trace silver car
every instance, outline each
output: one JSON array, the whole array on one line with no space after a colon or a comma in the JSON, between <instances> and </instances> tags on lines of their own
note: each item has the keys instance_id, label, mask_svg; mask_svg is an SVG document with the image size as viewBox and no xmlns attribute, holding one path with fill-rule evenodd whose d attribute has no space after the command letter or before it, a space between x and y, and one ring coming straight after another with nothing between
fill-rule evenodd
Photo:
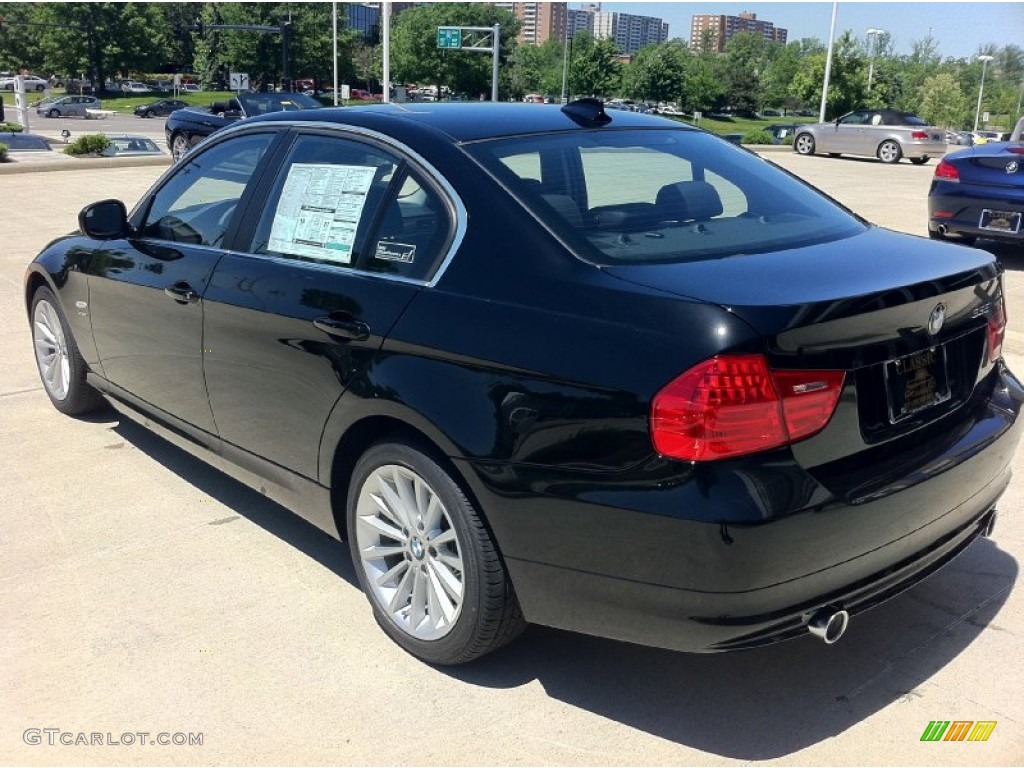
<instances>
[{"instance_id":1,"label":"silver car","mask_svg":"<svg viewBox=\"0 0 1024 768\"><path fill-rule=\"evenodd\" d=\"M932 157L942 157L947 150L943 131L927 124L922 118L912 114L890 109L861 109L849 113L832 122L798 126L793 145L796 152L805 155L824 153L834 156L849 154L876 157L885 163L897 163L904 156L915 164L924 164Z\"/></svg>"},{"instance_id":2,"label":"silver car","mask_svg":"<svg viewBox=\"0 0 1024 768\"><path fill-rule=\"evenodd\" d=\"M87 109L102 109L102 103L96 98L92 96L66 96L58 99L44 100L37 105L37 114L53 118L73 116L80 117L88 117Z\"/></svg>"}]
</instances>

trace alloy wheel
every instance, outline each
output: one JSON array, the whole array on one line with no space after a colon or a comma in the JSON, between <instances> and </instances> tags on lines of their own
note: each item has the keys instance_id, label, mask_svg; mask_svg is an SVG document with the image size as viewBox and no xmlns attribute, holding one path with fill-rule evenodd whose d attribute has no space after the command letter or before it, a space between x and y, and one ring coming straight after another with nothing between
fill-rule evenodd
<instances>
[{"instance_id":1,"label":"alloy wheel","mask_svg":"<svg viewBox=\"0 0 1024 768\"><path fill-rule=\"evenodd\" d=\"M438 495L421 476L404 466L389 464L376 468L363 483L356 504L356 542L366 583L378 610L402 631L419 640L436 640L448 634L460 615L465 593L465 570L460 543L448 511Z\"/></svg>"},{"instance_id":2,"label":"alloy wheel","mask_svg":"<svg viewBox=\"0 0 1024 768\"><path fill-rule=\"evenodd\" d=\"M33 336L36 358L44 385L51 396L57 400L63 400L67 397L70 380L70 363L66 338L58 315L54 307L47 300L40 300L36 306L33 319Z\"/></svg>"}]
</instances>

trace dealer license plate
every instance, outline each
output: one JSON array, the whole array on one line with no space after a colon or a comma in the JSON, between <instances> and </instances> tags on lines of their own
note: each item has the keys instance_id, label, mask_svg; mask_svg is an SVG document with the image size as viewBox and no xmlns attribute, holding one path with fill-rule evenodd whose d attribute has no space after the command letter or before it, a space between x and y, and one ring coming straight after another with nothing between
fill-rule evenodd
<instances>
[{"instance_id":1,"label":"dealer license plate","mask_svg":"<svg viewBox=\"0 0 1024 768\"><path fill-rule=\"evenodd\" d=\"M920 411L948 400L950 396L945 346L939 345L917 353L886 362L884 368L890 422L896 423Z\"/></svg>"},{"instance_id":2,"label":"dealer license plate","mask_svg":"<svg viewBox=\"0 0 1024 768\"><path fill-rule=\"evenodd\" d=\"M983 209L979 224L980 229L1002 232L1012 233L1016 233L1020 230L1021 220L1021 212L1002 211L989 209Z\"/></svg>"}]
</instances>

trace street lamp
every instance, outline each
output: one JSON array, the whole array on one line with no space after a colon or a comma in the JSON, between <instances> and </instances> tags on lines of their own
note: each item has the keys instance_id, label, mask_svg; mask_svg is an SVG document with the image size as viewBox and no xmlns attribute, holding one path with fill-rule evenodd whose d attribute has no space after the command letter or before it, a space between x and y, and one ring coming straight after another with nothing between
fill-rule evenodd
<instances>
[{"instance_id":1,"label":"street lamp","mask_svg":"<svg viewBox=\"0 0 1024 768\"><path fill-rule=\"evenodd\" d=\"M875 28L871 28L866 31L866 34L873 44L869 44L871 48L869 70L867 90L870 92L872 84L874 59L877 52L878 42L878 36L886 34L885 30Z\"/></svg>"},{"instance_id":2,"label":"street lamp","mask_svg":"<svg viewBox=\"0 0 1024 768\"><path fill-rule=\"evenodd\" d=\"M567 89L568 85L568 70L570 58L570 50L573 38L567 34L568 30L567 26L563 49L563 63L562 84L560 102L564 104L568 103L568 98L569 94Z\"/></svg>"},{"instance_id":3,"label":"street lamp","mask_svg":"<svg viewBox=\"0 0 1024 768\"><path fill-rule=\"evenodd\" d=\"M979 88L979 95L977 104L976 115L974 123L974 131L977 132L978 128L985 78L985 73L988 61L993 61L994 57L990 55L979 55L976 59L983 62L983 67L981 81Z\"/></svg>"}]
</instances>

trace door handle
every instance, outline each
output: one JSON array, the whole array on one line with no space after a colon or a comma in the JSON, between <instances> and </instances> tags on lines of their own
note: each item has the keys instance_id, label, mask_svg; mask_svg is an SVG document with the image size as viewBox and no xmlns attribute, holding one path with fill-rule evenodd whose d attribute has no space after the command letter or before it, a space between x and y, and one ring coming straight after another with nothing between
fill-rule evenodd
<instances>
[{"instance_id":1,"label":"door handle","mask_svg":"<svg viewBox=\"0 0 1024 768\"><path fill-rule=\"evenodd\" d=\"M356 319L346 312L337 312L313 320L314 327L334 337L357 341L362 341L368 339L370 334L370 329L368 325Z\"/></svg>"},{"instance_id":2,"label":"door handle","mask_svg":"<svg viewBox=\"0 0 1024 768\"><path fill-rule=\"evenodd\" d=\"M189 304L198 302L201 296L185 281L179 281L165 288L164 294L181 304Z\"/></svg>"}]
</instances>

